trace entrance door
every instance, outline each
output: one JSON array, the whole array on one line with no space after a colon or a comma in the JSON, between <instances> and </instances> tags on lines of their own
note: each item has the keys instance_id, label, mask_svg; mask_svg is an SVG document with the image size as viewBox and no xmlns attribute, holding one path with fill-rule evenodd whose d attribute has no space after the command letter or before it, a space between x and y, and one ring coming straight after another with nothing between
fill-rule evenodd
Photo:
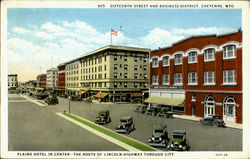
<instances>
[{"instance_id":1,"label":"entrance door","mask_svg":"<svg viewBox=\"0 0 250 159\"><path fill-rule=\"evenodd\" d=\"M223 119L224 121L235 122L236 120L236 103L233 97L226 97L223 103Z\"/></svg>"},{"instance_id":2,"label":"entrance door","mask_svg":"<svg viewBox=\"0 0 250 159\"><path fill-rule=\"evenodd\" d=\"M204 105L204 114L205 118L206 116L210 116L215 115L215 102L213 97L212 96L208 96L205 98Z\"/></svg>"},{"instance_id":3,"label":"entrance door","mask_svg":"<svg viewBox=\"0 0 250 159\"><path fill-rule=\"evenodd\" d=\"M195 116L195 106L192 106L192 116Z\"/></svg>"}]
</instances>

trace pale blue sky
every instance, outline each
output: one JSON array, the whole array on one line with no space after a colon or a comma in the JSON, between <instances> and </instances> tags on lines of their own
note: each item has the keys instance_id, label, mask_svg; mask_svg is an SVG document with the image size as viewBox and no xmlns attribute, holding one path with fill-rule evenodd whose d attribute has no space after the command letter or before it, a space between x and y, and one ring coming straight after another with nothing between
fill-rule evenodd
<instances>
[{"instance_id":1,"label":"pale blue sky","mask_svg":"<svg viewBox=\"0 0 250 159\"><path fill-rule=\"evenodd\" d=\"M18 9L12 8L8 10L8 49L9 73L18 73L21 81L29 80L30 78L35 79L35 76L40 73L45 73L46 69L81 55L88 52L110 44L110 28L118 30L118 36L113 38L113 45L137 46L152 49L169 46L170 44L188 36L204 34L217 34L235 31L241 27L241 9L178 9L61 9L57 8L25 9ZM18 60L13 58L18 56ZM52 56L52 65L50 63Z\"/></svg>"}]
</instances>

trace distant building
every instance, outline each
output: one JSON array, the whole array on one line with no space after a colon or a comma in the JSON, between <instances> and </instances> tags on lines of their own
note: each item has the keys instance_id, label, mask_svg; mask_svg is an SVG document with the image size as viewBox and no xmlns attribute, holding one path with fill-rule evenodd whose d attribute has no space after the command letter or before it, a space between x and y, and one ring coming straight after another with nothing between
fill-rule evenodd
<instances>
[{"instance_id":1,"label":"distant building","mask_svg":"<svg viewBox=\"0 0 250 159\"><path fill-rule=\"evenodd\" d=\"M45 88L46 88L46 74L41 74L37 76L37 81L38 87Z\"/></svg>"},{"instance_id":2,"label":"distant building","mask_svg":"<svg viewBox=\"0 0 250 159\"><path fill-rule=\"evenodd\" d=\"M59 64L61 65L57 66L58 72L58 88L57 90L58 94L63 95L65 94L65 64L63 63L64 64Z\"/></svg>"},{"instance_id":3,"label":"distant building","mask_svg":"<svg viewBox=\"0 0 250 159\"><path fill-rule=\"evenodd\" d=\"M150 103L156 103L173 107L178 109L182 108L186 115L191 115L199 117L218 115L224 120L228 122L238 123L242 123L242 58L242 33L240 29L237 32L219 35L208 35L194 36L177 42L168 47L151 51L150 57L150 98L146 100Z\"/></svg>"},{"instance_id":4,"label":"distant building","mask_svg":"<svg viewBox=\"0 0 250 159\"><path fill-rule=\"evenodd\" d=\"M56 68L52 68L47 70L46 79L46 88L49 90L53 90L57 89L58 77L58 70Z\"/></svg>"},{"instance_id":5,"label":"distant building","mask_svg":"<svg viewBox=\"0 0 250 159\"><path fill-rule=\"evenodd\" d=\"M141 102L144 96L144 95L148 93L149 79L149 49L133 47L109 45L102 48L95 50L84 55L76 59L66 62L66 71L65 78L66 80L65 85L66 89L66 93L70 95L80 94L84 97L88 96L92 96L100 101L115 102L123 102L130 101L134 102L138 101Z\"/></svg>"},{"instance_id":6,"label":"distant building","mask_svg":"<svg viewBox=\"0 0 250 159\"><path fill-rule=\"evenodd\" d=\"M18 88L18 78L17 74L9 74L8 77L8 92L11 93L15 92Z\"/></svg>"}]
</instances>

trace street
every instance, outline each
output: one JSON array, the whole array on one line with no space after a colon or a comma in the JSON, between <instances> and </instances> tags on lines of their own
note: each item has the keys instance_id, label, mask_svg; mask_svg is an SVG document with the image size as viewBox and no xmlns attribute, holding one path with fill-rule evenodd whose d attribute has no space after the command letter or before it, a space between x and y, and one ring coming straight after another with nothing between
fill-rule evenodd
<instances>
[{"instance_id":1,"label":"street","mask_svg":"<svg viewBox=\"0 0 250 159\"><path fill-rule=\"evenodd\" d=\"M124 149L79 127L60 117L54 113L59 112L68 111L69 100L65 98L59 98L59 104L42 107L29 101L25 102L23 97L12 95L9 97L9 101L22 100L22 102L9 102L9 150L13 151L36 150L48 150L53 151L57 150L66 151L125 151ZM103 126L113 130L119 123L119 119L124 116L130 115L134 117L134 122L136 127L135 131L131 132L128 136L142 142L147 144L149 139L152 135L152 129L155 124L167 124L167 129L170 138L173 130L178 129L187 131L187 138L191 146L190 151L242 151L242 130L230 128L217 128L210 126L203 127L197 122L175 118L173 119L168 119L159 117L136 113L134 111L137 105L135 104L109 104L85 103L81 101L70 101L71 113L92 121L94 121L100 110L109 110L110 112L112 122ZM164 148L158 148L161 150L167 150Z\"/></svg>"}]
</instances>

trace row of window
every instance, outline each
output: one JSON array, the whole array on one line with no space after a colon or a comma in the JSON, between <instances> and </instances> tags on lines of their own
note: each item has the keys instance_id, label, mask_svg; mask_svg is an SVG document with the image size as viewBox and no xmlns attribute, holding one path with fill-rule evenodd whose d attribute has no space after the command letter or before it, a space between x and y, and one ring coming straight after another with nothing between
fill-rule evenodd
<instances>
[{"instance_id":1,"label":"row of window","mask_svg":"<svg viewBox=\"0 0 250 159\"><path fill-rule=\"evenodd\" d=\"M98 72L102 72L103 70L102 71L102 66L97 66L99 67L94 67L90 68L86 69L88 68L84 69L81 69L81 74L90 73L96 73L98 70ZM75 71L68 71L67 70L66 75L77 75L78 74L78 70L73 70ZM104 67L104 71L108 70L107 69L105 64Z\"/></svg>"},{"instance_id":2,"label":"row of window","mask_svg":"<svg viewBox=\"0 0 250 159\"><path fill-rule=\"evenodd\" d=\"M231 85L229 84L235 85L236 83L236 71L234 70L224 70L223 73L223 84L226 84ZM215 85L215 73L213 72L204 72L204 84L211 85ZM195 72L189 72L188 75L188 84L193 85L197 85L197 73ZM182 77L182 73L175 73L174 76L174 84L177 85L182 85L183 83ZM169 76L169 74L163 74L162 77L162 84L165 85L169 85L170 81ZM152 78L152 85L158 85L158 75L153 75Z\"/></svg>"},{"instance_id":3,"label":"row of window","mask_svg":"<svg viewBox=\"0 0 250 159\"><path fill-rule=\"evenodd\" d=\"M118 78L118 73L116 72L114 72L114 78ZM124 76L123 76L126 80L128 77L128 73L124 73ZM134 78L137 79L138 79L138 73L134 73ZM147 79L147 74L144 74L143 78L146 79ZM122 77L122 73L120 73L120 77ZM141 72L140 75L139 73L140 77L142 76Z\"/></svg>"},{"instance_id":4,"label":"row of window","mask_svg":"<svg viewBox=\"0 0 250 159\"><path fill-rule=\"evenodd\" d=\"M114 64L114 70L117 70L118 68L118 64ZM124 70L128 70L128 65L126 64L124 64ZM138 65L134 65L134 69L135 71L138 70ZM143 67L143 70L147 70L147 66L145 64ZM120 64L120 68L122 68L122 64ZM140 65L140 68L142 68L142 65Z\"/></svg>"},{"instance_id":5,"label":"row of window","mask_svg":"<svg viewBox=\"0 0 250 159\"><path fill-rule=\"evenodd\" d=\"M228 45L224 47L223 48L223 59L228 59L235 58L236 56L236 46L234 45ZM214 61L215 59L215 55L214 57L215 51L215 49L211 48L204 50L204 61ZM197 63L197 58L198 52L194 51L188 53L188 63ZM183 55L181 54L178 54L174 55L174 64L177 65L181 65L182 63ZM169 66L170 58L171 57L167 55L163 57L163 61L162 65L165 66ZM152 67L158 67L158 58L153 58L152 61Z\"/></svg>"},{"instance_id":6,"label":"row of window","mask_svg":"<svg viewBox=\"0 0 250 159\"><path fill-rule=\"evenodd\" d=\"M125 55L125 56L120 55L120 60L128 61L126 60L128 60L128 56ZM136 62L140 60L141 62L142 58L143 57L138 58L140 57L135 56L134 58L134 62ZM117 61L118 59L118 55L114 55L114 61ZM147 57L144 57L144 60L142 61L147 62ZM124 59L121 58L124 57Z\"/></svg>"},{"instance_id":7,"label":"row of window","mask_svg":"<svg viewBox=\"0 0 250 159\"><path fill-rule=\"evenodd\" d=\"M94 83L84 84L92 87L105 87L107 86L107 82L96 82ZM114 82L114 88L119 88L117 87L122 88L120 87L127 88L128 86L128 82ZM141 87L143 86L145 88L147 87L147 83L141 82L134 82L133 85L134 83L134 88ZM66 86L69 87L79 87L79 83L67 83Z\"/></svg>"}]
</instances>

